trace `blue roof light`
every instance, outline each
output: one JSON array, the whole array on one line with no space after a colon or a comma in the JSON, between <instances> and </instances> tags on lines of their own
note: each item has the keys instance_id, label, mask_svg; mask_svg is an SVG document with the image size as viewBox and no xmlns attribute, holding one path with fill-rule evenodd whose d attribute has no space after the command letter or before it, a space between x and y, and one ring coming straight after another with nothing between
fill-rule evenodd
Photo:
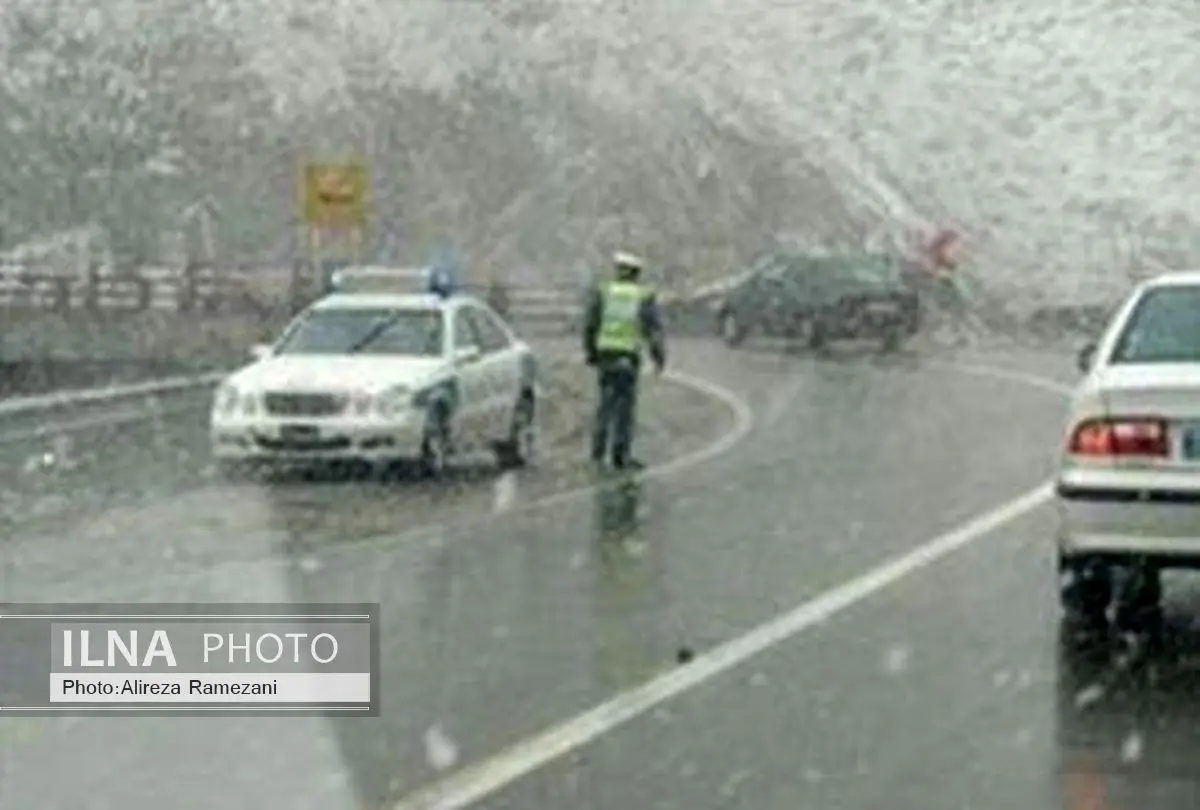
<instances>
[{"instance_id":1,"label":"blue roof light","mask_svg":"<svg viewBox=\"0 0 1200 810\"><path fill-rule=\"evenodd\" d=\"M456 285L453 272L447 268L437 266L429 268L427 278L427 290L432 293L442 298L449 298L455 293Z\"/></svg>"}]
</instances>

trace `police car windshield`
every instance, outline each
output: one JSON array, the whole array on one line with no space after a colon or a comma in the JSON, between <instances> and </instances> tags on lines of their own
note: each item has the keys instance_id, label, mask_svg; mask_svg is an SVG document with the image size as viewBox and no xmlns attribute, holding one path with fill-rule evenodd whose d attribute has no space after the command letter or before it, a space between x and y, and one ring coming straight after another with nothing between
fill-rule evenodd
<instances>
[{"instance_id":1,"label":"police car windshield","mask_svg":"<svg viewBox=\"0 0 1200 810\"><path fill-rule=\"evenodd\" d=\"M1200 362L1200 286L1166 286L1148 291L1137 304L1121 334L1111 358L1111 363L1157 363Z\"/></svg>"},{"instance_id":2,"label":"police car windshield","mask_svg":"<svg viewBox=\"0 0 1200 810\"><path fill-rule=\"evenodd\" d=\"M347 308L315 310L302 320L287 334L275 353L279 355L332 355L343 354L437 356L443 351L442 312L432 309Z\"/></svg>"}]
</instances>

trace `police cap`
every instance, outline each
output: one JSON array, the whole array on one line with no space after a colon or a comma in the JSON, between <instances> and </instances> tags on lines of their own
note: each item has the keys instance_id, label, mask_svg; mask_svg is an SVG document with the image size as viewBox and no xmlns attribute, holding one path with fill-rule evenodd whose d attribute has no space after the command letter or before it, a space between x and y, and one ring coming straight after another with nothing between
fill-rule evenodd
<instances>
[{"instance_id":1,"label":"police cap","mask_svg":"<svg viewBox=\"0 0 1200 810\"><path fill-rule=\"evenodd\" d=\"M623 251L618 251L613 256L613 263L619 269L624 269L640 271L644 269L645 263L642 258L634 254Z\"/></svg>"}]
</instances>

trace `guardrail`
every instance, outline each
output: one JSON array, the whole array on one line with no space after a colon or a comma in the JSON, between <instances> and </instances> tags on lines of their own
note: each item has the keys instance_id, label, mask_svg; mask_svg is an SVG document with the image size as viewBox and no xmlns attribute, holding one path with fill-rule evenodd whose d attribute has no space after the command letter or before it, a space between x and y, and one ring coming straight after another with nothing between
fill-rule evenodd
<instances>
[{"instance_id":1,"label":"guardrail","mask_svg":"<svg viewBox=\"0 0 1200 810\"><path fill-rule=\"evenodd\" d=\"M147 266L127 274L119 274L108 268L98 268L87 276L69 275L27 266L0 265L0 309L23 311L182 312L225 309L252 299L257 305L254 309L302 303L316 295L314 274L287 267L194 268L189 270L162 266ZM548 286L506 285L513 315L532 322L560 319L568 321L578 316L583 294L582 286ZM724 280L693 291L689 296L727 289L731 280ZM481 284L467 284L470 291L488 298L490 289ZM677 300L686 296L678 293L663 295L663 301Z\"/></svg>"},{"instance_id":2,"label":"guardrail","mask_svg":"<svg viewBox=\"0 0 1200 810\"><path fill-rule=\"evenodd\" d=\"M209 268L192 270L166 267L145 267L132 274L117 274L107 269L98 269L88 277L69 276L20 266L0 265L0 309L12 312L96 313L107 314L155 312L184 313L238 313L257 314L280 309L296 311L319 294L314 279L289 268L268 267L219 270ZM523 324L574 323L580 311L582 290L565 287L536 288L513 286L506 290L506 307L514 319ZM472 292L491 298L490 291L481 285L467 285Z\"/></svg>"},{"instance_id":3,"label":"guardrail","mask_svg":"<svg viewBox=\"0 0 1200 810\"><path fill-rule=\"evenodd\" d=\"M69 318L77 313L82 316L147 313L188 313L189 319L241 310L251 317L265 317L265 312L294 311L314 298L312 285L298 284L296 269L276 267L239 268L227 270L146 267L131 275L118 275L107 269L94 270L87 279L11 265L0 265L0 317L7 313L52 313ZM521 332L562 335L575 331L580 325L585 290L580 286L540 287L467 285L468 291L492 302ZM0 401L0 417L32 414L42 411L187 390L215 382L221 375L212 373L158 379L147 382L16 397ZM737 282L736 276L686 292L667 292L660 296L673 326L695 305L706 311L705 303Z\"/></svg>"},{"instance_id":4,"label":"guardrail","mask_svg":"<svg viewBox=\"0 0 1200 810\"><path fill-rule=\"evenodd\" d=\"M121 313L152 311L168 312L213 311L248 302L249 281L255 276L244 271L220 272L210 269L187 270L165 267L145 267L133 274L117 274L107 268L100 268L87 276L69 275L24 266L0 265L0 308L21 311L46 311L63 313L78 311ZM265 275L290 277L290 271L271 268Z\"/></svg>"},{"instance_id":5,"label":"guardrail","mask_svg":"<svg viewBox=\"0 0 1200 810\"><path fill-rule=\"evenodd\" d=\"M0 401L0 417L27 416L60 408L69 408L132 398L166 395L212 385L220 380L225 372L208 372L152 380L136 383L21 397ZM582 312L583 292L579 287L540 288L517 288L506 291L507 301L493 300L499 310L507 307L510 319L523 330L544 328L558 334L565 334L577 328ZM713 328L713 304L741 280L742 276L733 276L683 292L666 292L660 296L672 332L676 334L707 333ZM471 292L486 298L499 299L497 291L473 287ZM1083 321L1095 319L1095 313L1089 311ZM167 297L161 292L156 300L163 301Z\"/></svg>"}]
</instances>

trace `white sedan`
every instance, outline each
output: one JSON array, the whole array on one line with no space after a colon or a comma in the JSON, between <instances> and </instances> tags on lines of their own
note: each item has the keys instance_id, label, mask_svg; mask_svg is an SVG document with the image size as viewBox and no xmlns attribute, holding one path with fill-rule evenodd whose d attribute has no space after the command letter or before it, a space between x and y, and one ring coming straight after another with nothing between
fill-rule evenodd
<instances>
[{"instance_id":1,"label":"white sedan","mask_svg":"<svg viewBox=\"0 0 1200 810\"><path fill-rule=\"evenodd\" d=\"M407 458L418 460L427 475L439 475L458 453L488 449L506 466L518 466L530 460L535 432L536 356L485 303L469 296L351 292L331 294L312 305L292 322L275 345L256 349L257 361L229 376L217 391L211 414L211 438L214 456L224 468L250 462L354 460L380 465Z\"/></svg>"},{"instance_id":2,"label":"white sedan","mask_svg":"<svg viewBox=\"0 0 1200 810\"><path fill-rule=\"evenodd\" d=\"M1158 616L1161 593L1160 571L1169 568L1200 568L1200 272L1184 272L1153 279L1138 286L1114 318L1100 341L1083 348L1078 361L1086 376L1074 394L1057 482L1058 538L1061 601L1068 618L1102 626L1110 616L1109 607L1115 604L1117 621Z\"/></svg>"}]
</instances>

